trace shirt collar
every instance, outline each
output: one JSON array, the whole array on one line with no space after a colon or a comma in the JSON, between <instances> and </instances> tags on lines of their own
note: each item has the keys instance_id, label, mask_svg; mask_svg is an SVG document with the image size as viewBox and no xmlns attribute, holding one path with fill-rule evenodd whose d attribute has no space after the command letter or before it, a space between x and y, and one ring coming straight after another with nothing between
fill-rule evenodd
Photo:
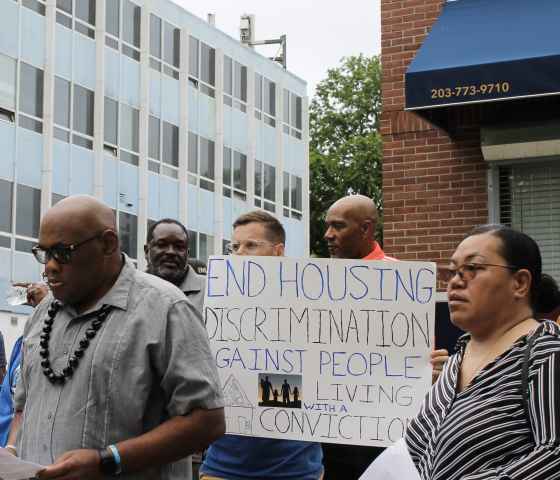
<instances>
[{"instance_id":1,"label":"shirt collar","mask_svg":"<svg viewBox=\"0 0 560 480\"><path fill-rule=\"evenodd\" d=\"M382 260L386 257L378 242L375 242L375 246L373 250L365 257L364 256L363 260Z\"/></svg>"},{"instance_id":2,"label":"shirt collar","mask_svg":"<svg viewBox=\"0 0 560 480\"><path fill-rule=\"evenodd\" d=\"M200 292L203 288L203 276L196 273L192 267L188 266L187 269L186 274L182 282L179 286L180 290L185 293L190 292L188 293Z\"/></svg>"},{"instance_id":3,"label":"shirt collar","mask_svg":"<svg viewBox=\"0 0 560 480\"><path fill-rule=\"evenodd\" d=\"M106 304L123 310L127 310L130 290L134 280L134 276L136 269L129 257L123 253L122 255L123 265L118 277L114 284L106 294L100 299L96 303L93 307L84 312L79 315L80 317L97 310ZM66 309L76 315L75 310L71 307L65 306Z\"/></svg>"}]
</instances>

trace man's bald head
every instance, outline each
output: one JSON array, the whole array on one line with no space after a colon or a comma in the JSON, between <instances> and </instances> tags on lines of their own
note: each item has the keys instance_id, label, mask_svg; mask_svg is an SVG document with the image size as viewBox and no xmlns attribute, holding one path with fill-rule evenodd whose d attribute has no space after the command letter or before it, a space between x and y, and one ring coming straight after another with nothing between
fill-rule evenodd
<instances>
[{"instance_id":1,"label":"man's bald head","mask_svg":"<svg viewBox=\"0 0 560 480\"><path fill-rule=\"evenodd\" d=\"M122 262L114 213L109 207L91 196L79 195L65 198L48 210L41 221L39 236L39 247L47 251L47 261L45 271L53 294L56 298L77 308L79 311L94 305L112 286L122 266ZM50 253L56 249L68 250L68 260L58 260Z\"/></svg>"},{"instance_id":2,"label":"man's bald head","mask_svg":"<svg viewBox=\"0 0 560 480\"><path fill-rule=\"evenodd\" d=\"M363 195L358 194L354 195L349 195L340 199L333 203L329 210L330 211L338 211L348 217L352 217L358 221L368 220L377 223L378 214L376 206L372 199Z\"/></svg>"},{"instance_id":3,"label":"man's bald head","mask_svg":"<svg viewBox=\"0 0 560 480\"><path fill-rule=\"evenodd\" d=\"M84 234L89 234L93 231L98 231L111 230L116 232L116 222L114 213L108 206L93 197L86 195L78 195L65 198L56 204L46 212L41 222L41 229L47 228L65 232L67 236L71 236Z\"/></svg>"},{"instance_id":4,"label":"man's bald head","mask_svg":"<svg viewBox=\"0 0 560 480\"><path fill-rule=\"evenodd\" d=\"M324 236L327 241L331 257L355 259L362 258L368 255L375 246L375 234L378 216L377 209L373 200L363 195L349 195L338 200L327 210L326 225L327 229Z\"/></svg>"}]
</instances>

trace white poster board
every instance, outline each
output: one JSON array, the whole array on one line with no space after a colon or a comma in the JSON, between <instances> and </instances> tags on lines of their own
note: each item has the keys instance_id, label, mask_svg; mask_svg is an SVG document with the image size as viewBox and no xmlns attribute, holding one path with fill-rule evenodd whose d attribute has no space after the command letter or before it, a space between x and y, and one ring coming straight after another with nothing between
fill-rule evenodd
<instances>
[{"instance_id":1,"label":"white poster board","mask_svg":"<svg viewBox=\"0 0 560 480\"><path fill-rule=\"evenodd\" d=\"M431 262L387 262L322 259L299 259L278 257L214 256L209 259L203 317L224 390L228 433L263 437L375 446L388 446L402 437L409 419L417 413L431 383L431 369L429 358L434 332L436 266Z\"/></svg>"}]
</instances>

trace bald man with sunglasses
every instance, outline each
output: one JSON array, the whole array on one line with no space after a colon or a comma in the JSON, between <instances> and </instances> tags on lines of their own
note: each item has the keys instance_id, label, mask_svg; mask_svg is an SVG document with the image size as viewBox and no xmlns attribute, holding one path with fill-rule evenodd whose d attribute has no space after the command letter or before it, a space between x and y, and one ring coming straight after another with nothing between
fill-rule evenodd
<instances>
[{"instance_id":1,"label":"bald man with sunglasses","mask_svg":"<svg viewBox=\"0 0 560 480\"><path fill-rule=\"evenodd\" d=\"M120 249L114 214L109 207L89 196L76 196L64 199L48 210L41 222L38 244L32 249L36 259L43 264L51 292L37 308L25 326L21 374L14 400L16 412L8 443L16 445L16 453L22 459L48 466L37 474L40 479L95 479L110 475L139 479L183 480L191 478L190 464L181 460L222 435L225 429L222 395L216 368L199 312L177 287L155 276L138 271Z\"/></svg>"}]
</instances>

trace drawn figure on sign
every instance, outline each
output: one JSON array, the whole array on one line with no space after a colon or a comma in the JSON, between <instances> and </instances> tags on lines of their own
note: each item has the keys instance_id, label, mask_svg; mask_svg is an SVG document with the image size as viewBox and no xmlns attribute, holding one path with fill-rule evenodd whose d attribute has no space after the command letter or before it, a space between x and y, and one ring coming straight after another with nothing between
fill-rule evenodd
<instances>
[{"instance_id":1,"label":"drawn figure on sign","mask_svg":"<svg viewBox=\"0 0 560 480\"><path fill-rule=\"evenodd\" d=\"M272 385L270 381L268 376L266 376L265 379L261 379L262 397L263 402L268 402L270 398L270 394L272 390Z\"/></svg>"},{"instance_id":2,"label":"drawn figure on sign","mask_svg":"<svg viewBox=\"0 0 560 480\"><path fill-rule=\"evenodd\" d=\"M279 402L278 401L279 393L277 389L274 389L273 394L274 402L275 404Z\"/></svg>"},{"instance_id":3,"label":"drawn figure on sign","mask_svg":"<svg viewBox=\"0 0 560 480\"><path fill-rule=\"evenodd\" d=\"M283 404L288 406L290 402L289 399L291 391L291 388L286 379L284 379L284 383L283 383L281 388L282 392Z\"/></svg>"},{"instance_id":4,"label":"drawn figure on sign","mask_svg":"<svg viewBox=\"0 0 560 480\"><path fill-rule=\"evenodd\" d=\"M226 406L230 407L226 411L227 430L235 433L246 434L252 433L253 411L254 407L247 394L244 390L239 380L232 374L227 379L223 386L223 390Z\"/></svg>"},{"instance_id":5,"label":"drawn figure on sign","mask_svg":"<svg viewBox=\"0 0 560 480\"><path fill-rule=\"evenodd\" d=\"M293 390L293 395L294 401L293 399L293 404L295 407L298 403L299 397L299 391L296 385Z\"/></svg>"}]
</instances>

